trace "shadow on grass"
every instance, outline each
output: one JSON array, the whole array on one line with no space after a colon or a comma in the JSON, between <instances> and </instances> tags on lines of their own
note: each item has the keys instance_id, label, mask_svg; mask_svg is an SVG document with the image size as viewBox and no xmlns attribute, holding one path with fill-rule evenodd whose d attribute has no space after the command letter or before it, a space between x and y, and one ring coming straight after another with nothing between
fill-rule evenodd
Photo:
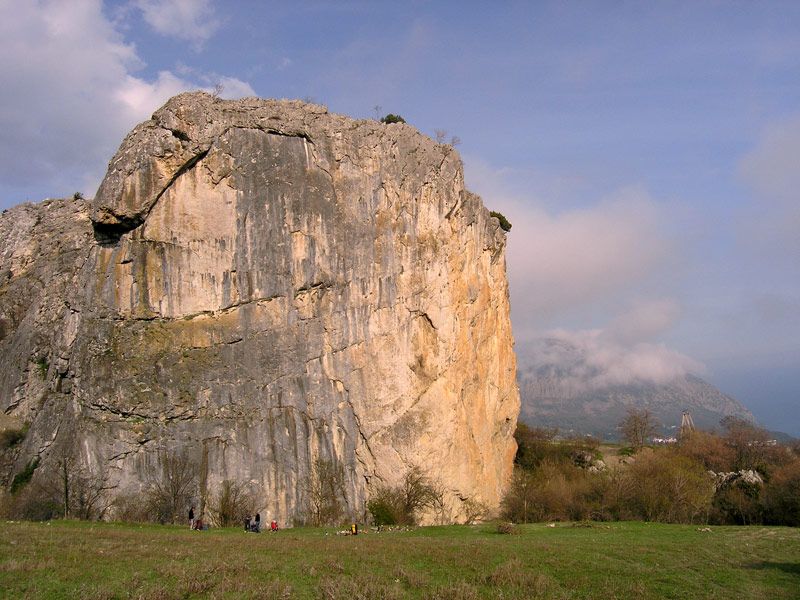
<instances>
[{"instance_id":1,"label":"shadow on grass","mask_svg":"<svg viewBox=\"0 0 800 600\"><path fill-rule=\"evenodd\" d=\"M745 568L757 570L765 570L772 569L777 570L794 575L800 576L800 563L779 562L765 561L753 563L744 565Z\"/></svg>"}]
</instances>

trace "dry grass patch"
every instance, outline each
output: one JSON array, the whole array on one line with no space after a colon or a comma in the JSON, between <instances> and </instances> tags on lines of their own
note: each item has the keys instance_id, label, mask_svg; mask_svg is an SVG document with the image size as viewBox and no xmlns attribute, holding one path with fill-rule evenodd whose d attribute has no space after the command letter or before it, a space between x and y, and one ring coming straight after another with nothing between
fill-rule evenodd
<instances>
[{"instance_id":1,"label":"dry grass patch","mask_svg":"<svg viewBox=\"0 0 800 600\"><path fill-rule=\"evenodd\" d=\"M321 580L318 587L319 597L323 600L400 600L406 597L397 583L383 582L374 577L362 576L355 577L326 577Z\"/></svg>"},{"instance_id":2,"label":"dry grass patch","mask_svg":"<svg viewBox=\"0 0 800 600\"><path fill-rule=\"evenodd\" d=\"M425 600L477 600L480 596L478 588L471 584L466 582L461 581L447 585L438 587L431 593L424 596Z\"/></svg>"}]
</instances>

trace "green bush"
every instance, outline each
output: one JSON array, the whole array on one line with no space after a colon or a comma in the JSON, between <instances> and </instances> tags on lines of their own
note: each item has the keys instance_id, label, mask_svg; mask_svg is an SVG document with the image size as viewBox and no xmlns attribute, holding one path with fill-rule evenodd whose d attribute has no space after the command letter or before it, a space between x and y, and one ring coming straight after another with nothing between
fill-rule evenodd
<instances>
[{"instance_id":1,"label":"green bush","mask_svg":"<svg viewBox=\"0 0 800 600\"><path fill-rule=\"evenodd\" d=\"M46 357L40 357L35 361L40 378L43 380L46 378L49 368L49 363Z\"/></svg>"},{"instance_id":2,"label":"green bush","mask_svg":"<svg viewBox=\"0 0 800 600\"><path fill-rule=\"evenodd\" d=\"M513 522L501 521L497 523L496 532L502 534L513 534L519 532Z\"/></svg>"},{"instance_id":3,"label":"green bush","mask_svg":"<svg viewBox=\"0 0 800 600\"><path fill-rule=\"evenodd\" d=\"M30 482L36 469L39 464L39 458L37 457L30 461L22 471L14 476L10 490L12 494L17 492Z\"/></svg>"},{"instance_id":4,"label":"green bush","mask_svg":"<svg viewBox=\"0 0 800 600\"><path fill-rule=\"evenodd\" d=\"M29 486L13 494L7 496L3 499L4 505L0 511L4 514L4 518L8 518L16 520L45 521L58 517L60 513L60 505L34 486Z\"/></svg>"},{"instance_id":5,"label":"green bush","mask_svg":"<svg viewBox=\"0 0 800 600\"><path fill-rule=\"evenodd\" d=\"M511 223L508 220L502 213L495 211L490 211L490 216L497 218L499 220L501 229L506 232L510 231L512 227Z\"/></svg>"},{"instance_id":6,"label":"green bush","mask_svg":"<svg viewBox=\"0 0 800 600\"><path fill-rule=\"evenodd\" d=\"M651 521L682 523L704 522L710 510L714 494L714 485L702 463L668 450L638 453L636 460L623 472L620 514L628 513L636 518Z\"/></svg>"},{"instance_id":7,"label":"green bush","mask_svg":"<svg viewBox=\"0 0 800 600\"><path fill-rule=\"evenodd\" d=\"M389 113L379 121L385 124L402 123L406 123L405 119L402 116Z\"/></svg>"},{"instance_id":8,"label":"green bush","mask_svg":"<svg viewBox=\"0 0 800 600\"><path fill-rule=\"evenodd\" d=\"M601 475L592 474L568 462L547 459L532 471L515 470L511 484L502 502L502 518L517 523L524 523L540 521L559 521L592 519L603 520L607 518L604 501L607 478Z\"/></svg>"},{"instance_id":9,"label":"green bush","mask_svg":"<svg viewBox=\"0 0 800 600\"><path fill-rule=\"evenodd\" d=\"M583 457L589 456L601 460L602 456L598 449L600 442L596 439L588 436L555 440L558 433L558 428L546 428L530 427L519 421L514 436L518 446L514 463L525 470L535 470L543 461L557 462L567 464L578 464Z\"/></svg>"},{"instance_id":10,"label":"green bush","mask_svg":"<svg viewBox=\"0 0 800 600\"><path fill-rule=\"evenodd\" d=\"M29 423L25 423L21 428L13 428L4 430L0 434L0 449L8 449L20 443L26 437L29 427Z\"/></svg>"},{"instance_id":11,"label":"green bush","mask_svg":"<svg viewBox=\"0 0 800 600\"><path fill-rule=\"evenodd\" d=\"M378 496L369 502L367 506L374 524L378 526L391 525L398 525L404 518L402 511L398 508L399 503L387 493L389 490L383 489L379 491Z\"/></svg>"},{"instance_id":12,"label":"green bush","mask_svg":"<svg viewBox=\"0 0 800 600\"><path fill-rule=\"evenodd\" d=\"M433 507L441 498L441 494L423 473L419 467L412 467L406 474L400 486L395 487L383 486L379 487L368 503L367 507L375 525L415 525L417 521L417 514L421 509Z\"/></svg>"},{"instance_id":13,"label":"green bush","mask_svg":"<svg viewBox=\"0 0 800 600\"><path fill-rule=\"evenodd\" d=\"M767 523L792 526L800 526L800 457L777 469L765 490L764 501Z\"/></svg>"}]
</instances>

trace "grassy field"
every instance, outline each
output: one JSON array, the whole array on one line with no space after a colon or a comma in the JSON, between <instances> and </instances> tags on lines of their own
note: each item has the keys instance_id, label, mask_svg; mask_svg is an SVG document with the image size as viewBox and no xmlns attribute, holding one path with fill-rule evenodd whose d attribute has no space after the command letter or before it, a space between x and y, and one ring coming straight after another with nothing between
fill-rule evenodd
<instances>
[{"instance_id":1,"label":"grassy field","mask_svg":"<svg viewBox=\"0 0 800 600\"><path fill-rule=\"evenodd\" d=\"M800 529L761 527L712 527L710 533L697 526L635 523L528 525L511 535L497 534L493 525L420 528L412 531L371 533L356 536L336 536L334 530L298 529L256 535L230 529L195 532L176 527L55 521L51 523L0 523L0 596L10 598L344 598L351 600L362 598L521 598L800 598Z\"/></svg>"}]
</instances>

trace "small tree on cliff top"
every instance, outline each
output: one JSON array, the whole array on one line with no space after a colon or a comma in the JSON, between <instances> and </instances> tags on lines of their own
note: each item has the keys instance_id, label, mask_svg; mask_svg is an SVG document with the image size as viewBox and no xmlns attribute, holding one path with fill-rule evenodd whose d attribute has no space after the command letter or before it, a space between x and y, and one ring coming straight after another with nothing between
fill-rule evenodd
<instances>
[{"instance_id":1,"label":"small tree on cliff top","mask_svg":"<svg viewBox=\"0 0 800 600\"><path fill-rule=\"evenodd\" d=\"M383 117L380 121L385 124L402 123L406 123L405 119L402 116L393 114L390 113Z\"/></svg>"}]
</instances>

